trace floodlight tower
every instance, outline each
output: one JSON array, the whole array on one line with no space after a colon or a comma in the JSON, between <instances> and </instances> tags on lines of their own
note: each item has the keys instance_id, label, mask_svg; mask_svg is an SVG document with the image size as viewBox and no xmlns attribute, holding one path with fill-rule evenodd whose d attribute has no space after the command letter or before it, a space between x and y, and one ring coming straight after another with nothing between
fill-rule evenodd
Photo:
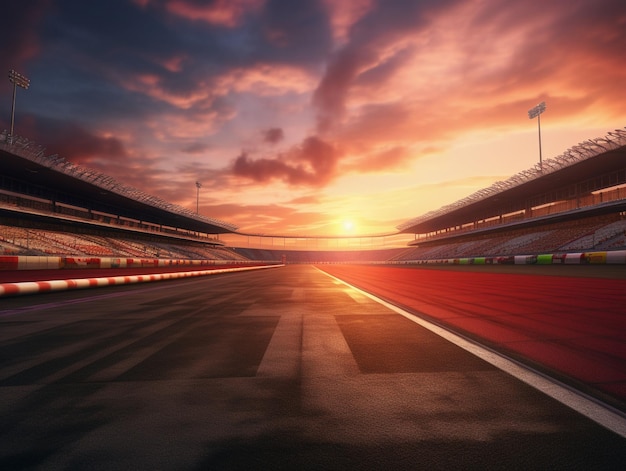
<instances>
[{"instance_id":1,"label":"floodlight tower","mask_svg":"<svg viewBox=\"0 0 626 471\"><path fill-rule=\"evenodd\" d=\"M534 119L536 116L538 119L538 125L539 147L539 158L540 170L543 171L542 160L541 135L540 120L540 116L546 109L546 102L542 102L537 105L528 111L528 115L529 119Z\"/></svg>"},{"instance_id":2,"label":"floodlight tower","mask_svg":"<svg viewBox=\"0 0 626 471\"><path fill-rule=\"evenodd\" d=\"M202 188L202 183L198 181L196 181L197 193L197 202L196 213L199 214L199 193L201 186Z\"/></svg>"},{"instance_id":3,"label":"floodlight tower","mask_svg":"<svg viewBox=\"0 0 626 471\"><path fill-rule=\"evenodd\" d=\"M30 80L24 76L11 69L8 75L9 79L13 84L13 88L12 105L11 112L10 133L8 137L8 143L12 145L13 139L14 122L14 118L16 95L16 90L18 86L25 89L28 89L30 84Z\"/></svg>"}]
</instances>

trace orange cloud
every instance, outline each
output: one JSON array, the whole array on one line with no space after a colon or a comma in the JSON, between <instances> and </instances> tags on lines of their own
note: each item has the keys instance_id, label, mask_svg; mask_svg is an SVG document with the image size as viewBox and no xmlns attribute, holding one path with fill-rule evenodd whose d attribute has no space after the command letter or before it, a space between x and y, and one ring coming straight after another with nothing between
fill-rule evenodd
<instances>
[{"instance_id":1,"label":"orange cloud","mask_svg":"<svg viewBox=\"0 0 626 471\"><path fill-rule=\"evenodd\" d=\"M290 92L305 93L311 90L315 83L315 78L308 72L298 67L280 64L254 64L247 68L239 67L230 69L215 79L214 84L217 93L225 94L231 91L238 92L251 92L261 96L274 95L282 95Z\"/></svg>"},{"instance_id":2,"label":"orange cloud","mask_svg":"<svg viewBox=\"0 0 626 471\"><path fill-rule=\"evenodd\" d=\"M291 185L323 186L335 176L338 161L341 155L333 146L314 136L305 139L302 145L295 147L285 154L273 159L267 158L252 160L244 153L235 160L233 167L233 171L236 176L249 178L255 181L264 183L274 180L281 180Z\"/></svg>"},{"instance_id":3,"label":"orange cloud","mask_svg":"<svg viewBox=\"0 0 626 471\"><path fill-rule=\"evenodd\" d=\"M350 28L372 8L373 0L360 0L350 1L324 0L324 3L329 12L330 20L332 27L334 40L336 44L340 44L344 43L348 40Z\"/></svg>"},{"instance_id":4,"label":"orange cloud","mask_svg":"<svg viewBox=\"0 0 626 471\"><path fill-rule=\"evenodd\" d=\"M208 3L200 3L184 0L170 0L166 5L167 10L171 13L189 20L202 21L214 25L232 28L238 25L245 14L249 12L258 10L265 2L265 0L218 0Z\"/></svg>"}]
</instances>

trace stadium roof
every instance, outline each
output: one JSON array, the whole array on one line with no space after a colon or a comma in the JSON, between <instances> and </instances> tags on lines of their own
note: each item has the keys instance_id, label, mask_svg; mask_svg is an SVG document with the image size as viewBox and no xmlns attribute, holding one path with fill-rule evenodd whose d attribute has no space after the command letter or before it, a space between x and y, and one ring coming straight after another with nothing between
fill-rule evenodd
<instances>
[{"instance_id":1,"label":"stadium roof","mask_svg":"<svg viewBox=\"0 0 626 471\"><path fill-rule=\"evenodd\" d=\"M12 144L7 143L6 132L0 134L0 175L24 183L23 192L32 196L87 208L92 210L157 224L211 234L234 232L238 227L228 223L196 214L184 208L167 202L120 183L107 175L75 165L57 155L45 156L45 150L40 146L23 138L15 137Z\"/></svg>"},{"instance_id":2,"label":"stadium roof","mask_svg":"<svg viewBox=\"0 0 626 471\"><path fill-rule=\"evenodd\" d=\"M480 190L466 198L408 221L398 226L398 231L406 233L425 234L471 222L483 220L499 215L527 209L526 204L538 195L553 193L555 202L561 193L557 191L584 181L593 180L587 187L588 192L612 186L626 183L626 128L610 132L604 137L585 141L569 149L559 156L543 161L542 167L538 164L532 168L517 174L504 181L498 181L490 187ZM618 180L607 181L602 176L618 174Z\"/></svg>"}]
</instances>

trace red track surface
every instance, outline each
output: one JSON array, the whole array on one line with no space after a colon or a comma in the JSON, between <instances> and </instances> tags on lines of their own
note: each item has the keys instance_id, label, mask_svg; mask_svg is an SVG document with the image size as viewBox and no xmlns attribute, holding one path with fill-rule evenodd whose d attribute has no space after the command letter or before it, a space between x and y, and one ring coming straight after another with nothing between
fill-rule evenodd
<instances>
[{"instance_id":1,"label":"red track surface","mask_svg":"<svg viewBox=\"0 0 626 471\"><path fill-rule=\"evenodd\" d=\"M325 266L318 267L351 284L391 302L423 315L431 320L479 340L483 343L520 359L530 360L534 365L603 398L615 399L622 410L626 405L626 280L620 279L544 276L371 266Z\"/></svg>"}]
</instances>

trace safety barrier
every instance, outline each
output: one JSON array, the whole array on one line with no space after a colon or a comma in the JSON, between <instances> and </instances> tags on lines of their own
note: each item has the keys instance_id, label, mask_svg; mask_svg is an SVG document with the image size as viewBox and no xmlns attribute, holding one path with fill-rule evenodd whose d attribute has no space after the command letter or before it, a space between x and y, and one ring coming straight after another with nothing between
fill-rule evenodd
<instances>
[{"instance_id":1,"label":"safety barrier","mask_svg":"<svg viewBox=\"0 0 626 471\"><path fill-rule=\"evenodd\" d=\"M6 283L0 284L0 297L7 296L12 296L73 289L88 288L156 281L181 278L202 276L233 272L254 270L279 267L285 265L279 264L271 265L242 266L231 268L220 268L182 272L160 273L140 275L88 278L60 280L34 281L28 282Z\"/></svg>"},{"instance_id":2,"label":"safety barrier","mask_svg":"<svg viewBox=\"0 0 626 471\"><path fill-rule=\"evenodd\" d=\"M473 265L510 264L521 265L536 264L540 265L557 264L626 264L626 250L616 250L618 251L569 253L528 255L502 256L498 257L471 257L440 259L399 261L393 263L400 264L440 264Z\"/></svg>"},{"instance_id":3,"label":"safety barrier","mask_svg":"<svg viewBox=\"0 0 626 471\"><path fill-rule=\"evenodd\" d=\"M196 260L121 258L117 257L68 257L46 256L0 256L0 270L5 271L17 270L68 269L86 268L95 269L122 268L140 268L185 267L200 268L226 264L233 265L258 265L259 261L239 260ZM392 264L444 264L467 265L513 264L520 265L535 264L539 265L558 264L626 264L626 249L625 250L607 251L508 256L492 257L470 257L443 259L419 260L407 260L391 262L380 261L363 263ZM262 262L267 265L273 262Z\"/></svg>"},{"instance_id":4,"label":"safety barrier","mask_svg":"<svg viewBox=\"0 0 626 471\"><path fill-rule=\"evenodd\" d=\"M258 261L240 260L194 260L172 259L153 259L106 257L85 257L33 256L0 256L0 270L29 270L52 269L72 269L87 268L92 269L170 267L207 267L226 264L233 265L247 265L258 264Z\"/></svg>"}]
</instances>

